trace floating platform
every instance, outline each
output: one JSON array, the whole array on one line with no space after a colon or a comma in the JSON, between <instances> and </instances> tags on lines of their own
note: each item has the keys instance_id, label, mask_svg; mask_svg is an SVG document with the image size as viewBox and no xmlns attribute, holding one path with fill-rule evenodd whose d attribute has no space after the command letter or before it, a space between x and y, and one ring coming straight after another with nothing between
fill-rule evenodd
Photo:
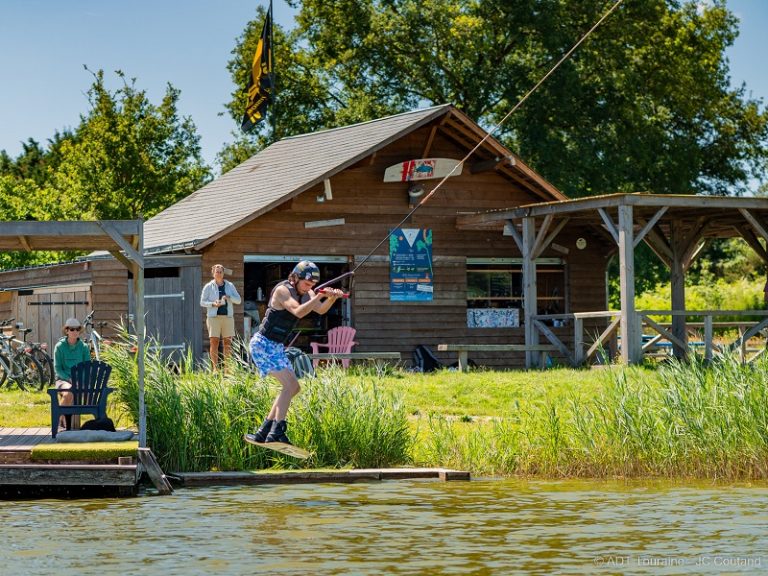
<instances>
[{"instance_id":1,"label":"floating platform","mask_svg":"<svg viewBox=\"0 0 768 576\"><path fill-rule=\"evenodd\" d=\"M385 468L379 469L310 470L276 471L267 470L234 472L208 472L170 473L168 477L186 486L201 486L247 484L255 485L278 484L337 483L348 483L403 479L438 479L443 481L470 480L470 472L441 468Z\"/></svg>"}]
</instances>

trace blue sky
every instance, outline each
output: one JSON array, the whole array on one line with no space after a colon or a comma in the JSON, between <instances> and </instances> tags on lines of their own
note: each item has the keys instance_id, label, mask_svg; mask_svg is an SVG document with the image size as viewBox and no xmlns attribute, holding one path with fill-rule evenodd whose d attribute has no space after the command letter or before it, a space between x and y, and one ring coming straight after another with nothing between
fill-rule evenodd
<instances>
[{"instance_id":1,"label":"blue sky","mask_svg":"<svg viewBox=\"0 0 768 576\"><path fill-rule=\"evenodd\" d=\"M57 130L78 125L80 115L87 111L86 92L93 78L82 66L107 72L110 87L117 86L113 70L119 69L137 80L137 88L146 90L152 102L159 102L168 81L181 91L180 112L192 117L201 135L204 159L213 166L215 156L237 127L228 115L220 116L233 88L226 66L236 41L248 21L254 18L258 4L267 4L268 0L133 0L126 2L107 0L0 0L0 79L0 147L14 157L21 152L21 142L31 137L43 143ZM768 73L763 61L768 53L768 0L729 0L728 5L742 20L740 36L728 53L733 84L745 82L754 97L761 97L768 104ZM283 0L273 0L276 22L286 28L293 27L293 12Z\"/></svg>"}]
</instances>

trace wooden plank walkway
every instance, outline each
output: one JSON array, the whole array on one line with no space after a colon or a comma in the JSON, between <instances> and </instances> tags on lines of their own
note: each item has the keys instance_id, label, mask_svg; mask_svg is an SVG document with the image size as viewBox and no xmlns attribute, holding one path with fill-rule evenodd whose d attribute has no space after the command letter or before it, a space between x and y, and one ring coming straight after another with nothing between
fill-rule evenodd
<instances>
[{"instance_id":1,"label":"wooden plank walkway","mask_svg":"<svg viewBox=\"0 0 768 576\"><path fill-rule=\"evenodd\" d=\"M53 442L50 433L50 428L0 428L0 464L7 463L17 463L21 464L31 462L31 452L33 447L40 444Z\"/></svg>"},{"instance_id":2,"label":"wooden plank walkway","mask_svg":"<svg viewBox=\"0 0 768 576\"><path fill-rule=\"evenodd\" d=\"M383 469L312 470L278 471L205 472L173 473L168 475L180 481L184 486L198 486L244 484L254 485L277 484L338 483L346 483L387 480L432 478L445 481L460 480L470 480L470 472L439 468L387 468Z\"/></svg>"}]
</instances>

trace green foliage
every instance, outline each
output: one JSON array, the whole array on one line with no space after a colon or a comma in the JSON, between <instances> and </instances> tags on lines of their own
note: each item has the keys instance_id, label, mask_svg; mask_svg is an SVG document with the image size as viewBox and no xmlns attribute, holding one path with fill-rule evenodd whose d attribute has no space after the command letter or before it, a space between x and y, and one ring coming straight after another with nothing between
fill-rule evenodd
<instances>
[{"instance_id":1,"label":"green foliage","mask_svg":"<svg viewBox=\"0 0 768 576\"><path fill-rule=\"evenodd\" d=\"M656 369L609 366L590 370L554 369L546 371L399 373L385 375L322 369L317 380L301 382L304 389L292 405L290 432L294 442L314 452L313 459L304 462L246 445L240 437L257 425L278 391L272 384L238 368L226 379L210 372L172 371L157 356L148 356L146 390L149 443L165 470L251 469L308 466L389 466L404 463L465 469L476 475L533 475L555 477L691 477L727 479L768 479L768 358L744 366L734 357L719 357L709 365L694 357L689 364L672 360ZM1 391L2 426L45 425L50 413L43 393ZM136 360L122 348L109 348L108 353L120 397L137 419ZM34 418L20 419L9 407L23 405Z\"/></svg>"},{"instance_id":2,"label":"green foliage","mask_svg":"<svg viewBox=\"0 0 768 576\"><path fill-rule=\"evenodd\" d=\"M58 213L52 215L62 218L131 219L142 216L148 218L202 186L209 178L209 171L202 162L198 135L191 119L179 117L177 106L180 93L169 84L160 105L150 104L145 92L135 88L135 80L127 81L123 73L116 72L123 85L113 92L106 88L103 71L98 71L88 93L91 108L75 131L75 138L62 143L62 162L51 178L51 185L58 193Z\"/></svg>"},{"instance_id":3,"label":"green foliage","mask_svg":"<svg viewBox=\"0 0 768 576\"><path fill-rule=\"evenodd\" d=\"M746 278L742 278L729 282L722 278L716 280L709 275L708 280L697 285L686 286L686 310L759 310L764 308L763 294L764 280L757 281ZM647 292L637 297L635 303L637 310L670 310L671 294L671 288L669 283L658 286L653 290ZM733 317L721 316L716 321L745 321L744 317ZM657 317L657 321L667 322L671 321L671 317Z\"/></svg>"},{"instance_id":4,"label":"green foliage","mask_svg":"<svg viewBox=\"0 0 768 576\"><path fill-rule=\"evenodd\" d=\"M591 376L602 383L595 394L585 395L567 385L559 392L542 390L534 381L528 383L525 398L506 406L502 416L468 423L440 415L431 416L417 446L416 463L428 466L438 465L470 470L475 474L528 475L558 477L694 477L716 479L766 479L768 475L768 363L764 360L744 366L734 357L720 357L709 366L696 359L689 363L671 362L655 373L635 368L610 367Z\"/></svg>"},{"instance_id":5,"label":"green foliage","mask_svg":"<svg viewBox=\"0 0 768 576\"><path fill-rule=\"evenodd\" d=\"M210 177L210 170L201 160L199 138L191 119L179 116L177 107L180 93L169 84L160 104L150 103L145 92L137 89L134 80L128 81L120 71L116 73L123 86L113 92L106 88L103 71L94 74L94 81L87 93L91 108L72 132L56 133L45 148L31 138L24 144L22 153L15 159L0 151L0 207L6 220L136 219L150 217L204 185ZM79 252L0 253L0 269L72 260Z\"/></svg>"},{"instance_id":6,"label":"green foliage","mask_svg":"<svg viewBox=\"0 0 768 576\"><path fill-rule=\"evenodd\" d=\"M313 453L312 459L304 462L247 444L242 439L243 435L253 431L269 411L278 391L271 380L260 378L244 365L231 366L229 375L224 377L215 372L194 370L191 356L180 366L168 366L159 352L146 355L145 396L147 420L147 441L164 470L181 471L261 469L273 465L292 467L390 466L407 462L411 447L412 437L403 403L393 395L378 388L375 381L363 375L348 380L342 371L326 371L319 379L303 382L304 392L294 400L289 416L291 440ZM119 345L105 349L104 355L113 367L111 382L116 388L117 399L125 406L134 421L138 421L138 390L135 357L126 346Z\"/></svg>"},{"instance_id":7,"label":"green foliage","mask_svg":"<svg viewBox=\"0 0 768 576\"><path fill-rule=\"evenodd\" d=\"M660 193L721 193L743 191L751 177L762 179L768 132L768 116L762 104L748 97L746 87L731 89L725 52L737 35L737 21L721 0L706 3L649 0L624 3L494 136L518 152L549 180L572 197L645 190ZM276 102L269 113L271 120L250 137L253 152L282 137L376 118L424 104L452 103L485 126L495 125L605 11L606 4L571 0L547 0L543 2L504 2L497 0L303 0L297 18L298 27L289 34L275 27ZM236 89L227 108L238 126L244 110L247 76L263 19L261 9L236 44L229 67Z\"/></svg>"}]
</instances>

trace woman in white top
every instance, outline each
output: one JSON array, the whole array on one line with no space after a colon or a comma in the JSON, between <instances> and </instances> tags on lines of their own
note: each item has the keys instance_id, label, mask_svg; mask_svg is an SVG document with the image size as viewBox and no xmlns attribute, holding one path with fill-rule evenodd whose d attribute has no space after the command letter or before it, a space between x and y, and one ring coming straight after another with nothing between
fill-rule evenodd
<instances>
[{"instance_id":1,"label":"woman in white top","mask_svg":"<svg viewBox=\"0 0 768 576\"><path fill-rule=\"evenodd\" d=\"M206 323L209 335L211 365L214 370L218 368L219 355L218 354L219 342L223 340L223 353L225 362L230 355L232 338L235 334L233 305L240 305L241 297L232 283L224 279L224 267L220 264L215 264L211 270L213 279L203 287L200 302L200 306L207 309Z\"/></svg>"}]
</instances>

